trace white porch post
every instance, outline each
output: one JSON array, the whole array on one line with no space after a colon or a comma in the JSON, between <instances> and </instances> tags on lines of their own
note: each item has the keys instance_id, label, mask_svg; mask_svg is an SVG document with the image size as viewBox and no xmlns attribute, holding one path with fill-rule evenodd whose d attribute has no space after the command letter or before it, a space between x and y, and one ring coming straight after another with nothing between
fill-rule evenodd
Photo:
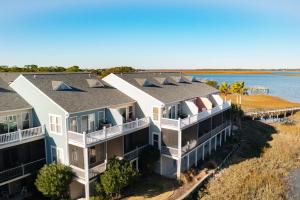
<instances>
[{"instance_id":1,"label":"white porch post","mask_svg":"<svg viewBox=\"0 0 300 200\"><path fill-rule=\"evenodd\" d=\"M187 156L187 170L189 170L189 166L190 168L189 163L190 158L188 157L190 157L190 153L188 153Z\"/></svg>"},{"instance_id":2,"label":"white porch post","mask_svg":"<svg viewBox=\"0 0 300 200\"><path fill-rule=\"evenodd\" d=\"M180 179L181 167L181 162L182 146L182 140L181 125L181 120L182 119L178 118L178 153L177 168L177 177L178 181Z\"/></svg>"},{"instance_id":3,"label":"white porch post","mask_svg":"<svg viewBox=\"0 0 300 200\"><path fill-rule=\"evenodd\" d=\"M88 149L85 145L84 150L84 163L85 179L85 199L88 200L89 200L90 195L89 190L89 166ZM84 146L86 143L86 137L84 132Z\"/></svg>"}]
</instances>

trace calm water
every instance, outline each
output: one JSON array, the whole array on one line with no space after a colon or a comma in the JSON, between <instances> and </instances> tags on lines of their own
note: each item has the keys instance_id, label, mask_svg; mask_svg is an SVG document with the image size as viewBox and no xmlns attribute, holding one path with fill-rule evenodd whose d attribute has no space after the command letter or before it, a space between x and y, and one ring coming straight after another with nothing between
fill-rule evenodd
<instances>
[{"instance_id":1,"label":"calm water","mask_svg":"<svg viewBox=\"0 0 300 200\"><path fill-rule=\"evenodd\" d=\"M246 85L246 86L250 87L251 86L261 86L268 87L270 90L270 94L274 96L278 96L293 102L299 102L300 104L300 76L277 76L269 74L265 74L253 75L252 74L240 75L241 74L234 75L220 74L222 75L216 74L196 74L193 76L196 76L207 79L214 80L221 82L227 81L227 82L231 83L235 81L244 81Z\"/></svg>"}]
</instances>

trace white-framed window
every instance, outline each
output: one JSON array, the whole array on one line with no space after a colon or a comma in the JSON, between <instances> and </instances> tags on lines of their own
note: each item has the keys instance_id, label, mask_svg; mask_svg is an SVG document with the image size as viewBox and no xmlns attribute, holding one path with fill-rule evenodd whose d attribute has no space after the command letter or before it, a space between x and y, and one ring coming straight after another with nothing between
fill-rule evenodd
<instances>
[{"instance_id":1,"label":"white-framed window","mask_svg":"<svg viewBox=\"0 0 300 200\"><path fill-rule=\"evenodd\" d=\"M77 118L75 115L74 117L70 117L69 120L69 130L73 132L78 132L77 119Z\"/></svg>"},{"instance_id":2,"label":"white-framed window","mask_svg":"<svg viewBox=\"0 0 300 200\"><path fill-rule=\"evenodd\" d=\"M169 118L172 119L176 119L176 105L173 105L169 107Z\"/></svg>"},{"instance_id":3,"label":"white-framed window","mask_svg":"<svg viewBox=\"0 0 300 200\"><path fill-rule=\"evenodd\" d=\"M63 149L53 146L51 146L51 156L52 162L63 163L64 163Z\"/></svg>"},{"instance_id":4,"label":"white-framed window","mask_svg":"<svg viewBox=\"0 0 300 200\"><path fill-rule=\"evenodd\" d=\"M17 116L15 115L10 115L8 116L4 116L0 117L0 134L6 133L13 132L17 131L18 127L17 126Z\"/></svg>"},{"instance_id":5,"label":"white-framed window","mask_svg":"<svg viewBox=\"0 0 300 200\"><path fill-rule=\"evenodd\" d=\"M159 108L157 107L153 107L152 110L152 114L153 120L158 121L159 119Z\"/></svg>"},{"instance_id":6,"label":"white-framed window","mask_svg":"<svg viewBox=\"0 0 300 200\"><path fill-rule=\"evenodd\" d=\"M49 117L50 132L53 133L58 134L62 134L62 120L61 116L57 115L50 114Z\"/></svg>"},{"instance_id":7,"label":"white-framed window","mask_svg":"<svg viewBox=\"0 0 300 200\"><path fill-rule=\"evenodd\" d=\"M94 132L95 130L95 114L93 113L94 114L89 114L88 117L88 131L90 132Z\"/></svg>"}]
</instances>

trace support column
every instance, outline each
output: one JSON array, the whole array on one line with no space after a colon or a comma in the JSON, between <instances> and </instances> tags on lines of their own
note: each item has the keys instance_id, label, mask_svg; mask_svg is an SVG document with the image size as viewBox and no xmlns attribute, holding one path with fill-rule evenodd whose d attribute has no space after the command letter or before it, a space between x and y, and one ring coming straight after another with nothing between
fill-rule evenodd
<instances>
[{"instance_id":1,"label":"support column","mask_svg":"<svg viewBox=\"0 0 300 200\"><path fill-rule=\"evenodd\" d=\"M220 134L220 147L222 144L222 131Z\"/></svg>"},{"instance_id":2,"label":"support column","mask_svg":"<svg viewBox=\"0 0 300 200\"><path fill-rule=\"evenodd\" d=\"M215 141L215 152L217 148L217 135L214 137Z\"/></svg>"},{"instance_id":3,"label":"support column","mask_svg":"<svg viewBox=\"0 0 300 200\"><path fill-rule=\"evenodd\" d=\"M177 161L177 180L180 180L181 168L181 159L180 157Z\"/></svg>"},{"instance_id":4,"label":"support column","mask_svg":"<svg viewBox=\"0 0 300 200\"><path fill-rule=\"evenodd\" d=\"M90 195L89 186L89 175L88 160L89 162L88 157L88 149L86 146L84 149L84 163L85 179L85 199L88 200L89 200Z\"/></svg>"},{"instance_id":5,"label":"support column","mask_svg":"<svg viewBox=\"0 0 300 200\"><path fill-rule=\"evenodd\" d=\"M211 155L211 142L212 138L210 138L209 141L209 155Z\"/></svg>"},{"instance_id":6,"label":"support column","mask_svg":"<svg viewBox=\"0 0 300 200\"><path fill-rule=\"evenodd\" d=\"M196 148L195 153L195 166L197 166L197 156L198 148L200 147Z\"/></svg>"},{"instance_id":7,"label":"support column","mask_svg":"<svg viewBox=\"0 0 300 200\"><path fill-rule=\"evenodd\" d=\"M189 159L190 153L188 153L187 156L187 169L188 171L190 166L189 165Z\"/></svg>"},{"instance_id":8,"label":"support column","mask_svg":"<svg viewBox=\"0 0 300 200\"><path fill-rule=\"evenodd\" d=\"M226 142L226 138L227 134L226 133L227 133L227 129L225 129L225 140L224 142Z\"/></svg>"},{"instance_id":9,"label":"support column","mask_svg":"<svg viewBox=\"0 0 300 200\"><path fill-rule=\"evenodd\" d=\"M202 146L202 160L206 159L205 158L205 142Z\"/></svg>"}]
</instances>

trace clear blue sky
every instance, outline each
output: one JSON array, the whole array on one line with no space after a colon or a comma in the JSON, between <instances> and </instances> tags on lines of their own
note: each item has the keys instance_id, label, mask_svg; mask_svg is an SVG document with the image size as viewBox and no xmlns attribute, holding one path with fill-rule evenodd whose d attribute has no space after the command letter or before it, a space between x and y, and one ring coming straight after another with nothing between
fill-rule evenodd
<instances>
[{"instance_id":1,"label":"clear blue sky","mask_svg":"<svg viewBox=\"0 0 300 200\"><path fill-rule=\"evenodd\" d=\"M238 0L200 0L196 1L180 0L153 0L149 1L137 0L97 0L26 0L0 0L0 65L15 65L36 64L44 66L54 65L65 66L78 65L82 67L107 67L124 65L145 68L271 68L284 66L290 68L300 68L300 0L254 0L250 1Z\"/></svg>"}]
</instances>

